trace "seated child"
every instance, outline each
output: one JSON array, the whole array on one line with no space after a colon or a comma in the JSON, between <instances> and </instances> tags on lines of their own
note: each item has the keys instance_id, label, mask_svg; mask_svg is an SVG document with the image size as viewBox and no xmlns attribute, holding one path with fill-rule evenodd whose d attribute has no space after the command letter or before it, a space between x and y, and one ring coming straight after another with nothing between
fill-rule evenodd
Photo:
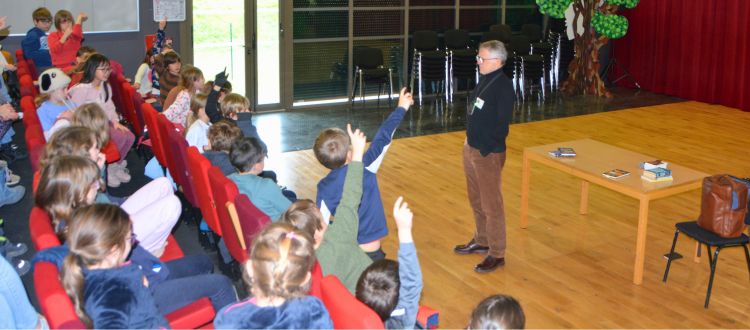
<instances>
[{"instance_id":1,"label":"seated child","mask_svg":"<svg viewBox=\"0 0 750 330\"><path fill-rule=\"evenodd\" d=\"M195 67L189 66L180 73L180 80L179 85L172 89L168 94L168 96L163 105L164 110L162 114L173 123L184 127L188 127L187 122L188 115L190 112L190 102L193 97L202 90L204 82L204 78L201 70Z\"/></svg>"},{"instance_id":2,"label":"seated child","mask_svg":"<svg viewBox=\"0 0 750 330\"><path fill-rule=\"evenodd\" d=\"M250 101L245 97L235 93L231 93L225 97L221 103L220 108L223 117L230 120L234 121L242 131L244 137L253 137L260 140L257 129L252 122L252 113L250 109Z\"/></svg>"},{"instance_id":3,"label":"seated child","mask_svg":"<svg viewBox=\"0 0 750 330\"><path fill-rule=\"evenodd\" d=\"M505 295L493 295L481 301L473 311L467 329L525 329L525 315L519 303L513 297Z\"/></svg>"},{"instance_id":4,"label":"seated child","mask_svg":"<svg viewBox=\"0 0 750 330\"><path fill-rule=\"evenodd\" d=\"M365 168L363 186L364 191L362 201L359 207L359 222L358 241L361 248L374 260L386 258L380 246L380 240L388 234L383 206L377 181L376 174L389 147L394 133L409 108L413 103L412 94L407 92L405 87L400 93L398 106L380 127L364 157ZM316 157L322 165L332 171L318 183L316 200L326 222L336 211L342 197L342 189L347 166L351 160L349 150L349 140L343 130L336 128L323 130L317 138L313 148Z\"/></svg>"},{"instance_id":5,"label":"seated child","mask_svg":"<svg viewBox=\"0 0 750 330\"><path fill-rule=\"evenodd\" d=\"M72 14L68 11L63 9L58 11L55 15L54 20L56 31L50 33L48 40L52 64L56 67L66 71L70 70L75 64L75 54L81 46L84 37L82 27L82 22L86 21L88 17L86 13L80 13L77 17L74 23Z\"/></svg>"},{"instance_id":6,"label":"seated child","mask_svg":"<svg viewBox=\"0 0 750 330\"><path fill-rule=\"evenodd\" d=\"M33 11L32 15L34 27L29 30L21 43L21 45L25 58L33 60L37 68L41 70L52 66L47 33L50 29L52 25L52 14L46 7L40 7Z\"/></svg>"},{"instance_id":7,"label":"seated child","mask_svg":"<svg viewBox=\"0 0 750 330\"><path fill-rule=\"evenodd\" d=\"M384 322L387 329L411 329L415 327L420 298L423 285L421 270L412 236L412 222L413 214L400 196L395 203L393 212L398 231L399 243L398 262L387 259L377 260L365 270L360 277L357 284L356 297L376 312Z\"/></svg>"},{"instance_id":8,"label":"seated child","mask_svg":"<svg viewBox=\"0 0 750 330\"><path fill-rule=\"evenodd\" d=\"M125 211L114 205L89 205L81 208L72 214L68 245L70 251L64 262L61 273L61 277L64 288L74 303L76 315L89 327L98 329L111 328L166 328L170 325L159 312L152 297L140 266L125 261L136 242L129 216Z\"/></svg>"},{"instance_id":9,"label":"seated child","mask_svg":"<svg viewBox=\"0 0 750 330\"><path fill-rule=\"evenodd\" d=\"M266 146L260 140L250 137L237 139L232 145L230 155L230 160L233 166L238 169L238 173L231 174L227 177L236 183L240 193L247 195L254 205L266 214L274 222L280 218L282 213L288 209L292 202L283 194L282 190L276 183L269 179L260 177L259 174L263 171L264 165L264 159L267 154Z\"/></svg>"},{"instance_id":10,"label":"seated child","mask_svg":"<svg viewBox=\"0 0 750 330\"><path fill-rule=\"evenodd\" d=\"M188 129L185 137L189 146L193 146L197 147L200 153L204 153L204 147L209 145L208 136L208 131L211 125L210 121L205 112L207 94L196 94L191 100L190 108L191 114L188 120Z\"/></svg>"},{"instance_id":11,"label":"seated child","mask_svg":"<svg viewBox=\"0 0 750 330\"><path fill-rule=\"evenodd\" d=\"M52 68L45 71L39 76L38 84L41 95L37 98L37 114L45 135L45 139L49 140L51 136L58 128L53 128L60 119L69 122L77 105L68 98L67 89L71 79L58 68Z\"/></svg>"},{"instance_id":12,"label":"seated child","mask_svg":"<svg viewBox=\"0 0 750 330\"><path fill-rule=\"evenodd\" d=\"M249 257L244 269L246 279L250 279L247 284L251 288L252 298L226 307L218 312L213 325L218 329L333 329L333 323L323 303L317 298L307 295L312 267L315 261L315 252L310 237L288 224L277 223L267 226L254 241Z\"/></svg>"},{"instance_id":13,"label":"seated child","mask_svg":"<svg viewBox=\"0 0 750 330\"><path fill-rule=\"evenodd\" d=\"M226 177L238 171L232 164L229 157L229 153L231 149L232 144L236 140L242 137L242 131L233 123L226 120L221 120L210 126L208 130L208 144L209 148L204 151L203 155L210 161L213 166L218 166Z\"/></svg>"},{"instance_id":14,"label":"seated child","mask_svg":"<svg viewBox=\"0 0 750 330\"><path fill-rule=\"evenodd\" d=\"M356 238L359 224L357 212L362 195L363 156L366 138L359 130L352 132L349 124L347 128L352 143L351 162L347 168L341 202L338 208L333 222L329 226L329 221L324 219L321 213L311 200L300 200L294 203L282 216L281 221L291 224L313 238L315 242L316 254L324 275L332 274L338 277L351 293L354 294L357 282L363 271L373 262L359 246Z\"/></svg>"}]
</instances>

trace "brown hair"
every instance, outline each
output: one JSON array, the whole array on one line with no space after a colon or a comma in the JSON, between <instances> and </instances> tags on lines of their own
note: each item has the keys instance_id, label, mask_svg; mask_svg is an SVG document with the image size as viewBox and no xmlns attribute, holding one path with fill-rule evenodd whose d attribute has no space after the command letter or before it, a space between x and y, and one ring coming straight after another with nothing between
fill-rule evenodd
<instances>
[{"instance_id":1,"label":"brown hair","mask_svg":"<svg viewBox=\"0 0 750 330\"><path fill-rule=\"evenodd\" d=\"M220 109L223 117L229 118L239 112L244 111L250 107L250 103L247 98L239 94L235 93L232 93L225 96L220 105Z\"/></svg>"},{"instance_id":2,"label":"brown hair","mask_svg":"<svg viewBox=\"0 0 750 330\"><path fill-rule=\"evenodd\" d=\"M242 173L252 170L255 165L262 162L267 155L267 149L264 143L260 140L254 137L243 137L235 140L232 144L230 152L230 163Z\"/></svg>"},{"instance_id":3,"label":"brown hair","mask_svg":"<svg viewBox=\"0 0 750 330\"><path fill-rule=\"evenodd\" d=\"M347 155L349 151L350 141L348 134L339 128L330 128L322 131L316 139L313 147L315 155L319 162L327 168L330 169L335 169L341 167L346 163Z\"/></svg>"},{"instance_id":4,"label":"brown hair","mask_svg":"<svg viewBox=\"0 0 750 330\"><path fill-rule=\"evenodd\" d=\"M211 146L211 150L216 151L222 151L229 152L234 141L242 137L242 130L235 124L226 120L220 120L209 127L208 134L208 139Z\"/></svg>"},{"instance_id":5,"label":"brown hair","mask_svg":"<svg viewBox=\"0 0 750 330\"><path fill-rule=\"evenodd\" d=\"M70 227L70 233L68 242L69 254L65 257L61 272L61 280L66 292L74 303L76 315L90 328L94 326L92 321L85 311L83 267L89 267L99 264L107 258L113 250L120 250L126 253L128 234L131 230L131 221L127 213L118 206L109 204L94 204L75 211L72 216L74 220Z\"/></svg>"},{"instance_id":6,"label":"brown hair","mask_svg":"<svg viewBox=\"0 0 750 330\"><path fill-rule=\"evenodd\" d=\"M54 133L45 146L40 161L40 168L46 167L51 161L60 156L67 155L78 156L86 158L90 157L88 152L94 145L100 150L102 146L94 131L87 127L76 126L65 127Z\"/></svg>"},{"instance_id":7,"label":"brown hair","mask_svg":"<svg viewBox=\"0 0 750 330\"><path fill-rule=\"evenodd\" d=\"M205 109L208 95L203 93L199 93L192 97L191 96L190 105L190 109L191 113L189 117L188 115L187 128L189 129L194 122L199 119L199 115L200 109ZM187 133L187 130L184 132Z\"/></svg>"},{"instance_id":8,"label":"brown hair","mask_svg":"<svg viewBox=\"0 0 750 330\"><path fill-rule=\"evenodd\" d=\"M35 205L46 210L51 217L57 234L64 240L67 232L67 228L71 225L71 215L75 209L86 204L86 198L93 184L100 179L100 172L98 166L91 160L86 157L64 155L55 158L41 170L41 175L35 197Z\"/></svg>"},{"instance_id":9,"label":"brown hair","mask_svg":"<svg viewBox=\"0 0 750 330\"><path fill-rule=\"evenodd\" d=\"M78 107L73 115L72 122L73 125L87 127L91 129L96 134L98 146L105 146L109 141L109 119L101 106L96 103L88 103Z\"/></svg>"},{"instance_id":10,"label":"brown hair","mask_svg":"<svg viewBox=\"0 0 750 330\"><path fill-rule=\"evenodd\" d=\"M185 68L183 68L180 76L180 80L178 84L179 88L187 90L191 97L197 92L194 87L194 83L199 80L203 77L203 73L200 69L194 66L188 66Z\"/></svg>"},{"instance_id":11,"label":"brown hair","mask_svg":"<svg viewBox=\"0 0 750 330\"><path fill-rule=\"evenodd\" d=\"M315 232L323 229L323 216L313 200L306 199L301 199L294 202L280 217L280 222L288 223L311 237L315 238Z\"/></svg>"},{"instance_id":12,"label":"brown hair","mask_svg":"<svg viewBox=\"0 0 750 330\"><path fill-rule=\"evenodd\" d=\"M399 267L398 262L387 259L383 259L374 262L367 267L362 273L357 281L355 294L356 298L365 304L378 314L382 321L386 321L397 306L400 288Z\"/></svg>"},{"instance_id":13,"label":"brown hair","mask_svg":"<svg viewBox=\"0 0 750 330\"><path fill-rule=\"evenodd\" d=\"M54 17L54 23L56 30L60 31L61 29L61 23L64 21L69 21L73 22L73 17L70 11L64 9L62 10L57 11Z\"/></svg>"},{"instance_id":14,"label":"brown hair","mask_svg":"<svg viewBox=\"0 0 750 330\"><path fill-rule=\"evenodd\" d=\"M52 15L50 11L45 7L39 7L33 11L32 16L33 20L37 21L38 20L52 20Z\"/></svg>"},{"instance_id":15,"label":"brown hair","mask_svg":"<svg viewBox=\"0 0 750 330\"><path fill-rule=\"evenodd\" d=\"M309 274L315 261L314 244L309 236L286 223L273 223L266 227L257 237L253 243L249 258L253 272L252 279L250 285L256 293L260 293L267 298L281 298L286 299L303 297L308 294Z\"/></svg>"},{"instance_id":16,"label":"brown hair","mask_svg":"<svg viewBox=\"0 0 750 330\"><path fill-rule=\"evenodd\" d=\"M470 329L523 329L525 326L525 316L520 304L513 297L505 295L495 295L488 297L478 304L476 308L472 312L468 327Z\"/></svg>"}]
</instances>

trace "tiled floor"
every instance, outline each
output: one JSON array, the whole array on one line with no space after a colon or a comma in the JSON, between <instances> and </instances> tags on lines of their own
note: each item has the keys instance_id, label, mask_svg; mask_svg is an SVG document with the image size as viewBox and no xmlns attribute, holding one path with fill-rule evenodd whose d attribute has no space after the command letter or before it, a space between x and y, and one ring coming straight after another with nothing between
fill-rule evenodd
<instances>
[{"instance_id":1,"label":"tiled floor","mask_svg":"<svg viewBox=\"0 0 750 330\"><path fill-rule=\"evenodd\" d=\"M363 106L360 102L355 103L353 109L349 109L348 104L283 112L259 114L254 120L262 138L268 146L271 153L310 149L316 137L321 130L334 126L344 128L349 121L355 126L363 129L366 134L374 134L380 124L391 112L387 100L381 100L378 108L375 101L369 101ZM564 97L560 93L549 97L543 103L536 100L517 104L514 114L514 123L518 123L573 116L682 101L682 99L643 91L619 88L613 90L615 96L610 99L587 96ZM465 130L466 96L460 96L451 104L447 104L442 100L431 98L425 99L422 107L415 105L407 115L396 134L395 138L416 136Z\"/></svg>"}]
</instances>

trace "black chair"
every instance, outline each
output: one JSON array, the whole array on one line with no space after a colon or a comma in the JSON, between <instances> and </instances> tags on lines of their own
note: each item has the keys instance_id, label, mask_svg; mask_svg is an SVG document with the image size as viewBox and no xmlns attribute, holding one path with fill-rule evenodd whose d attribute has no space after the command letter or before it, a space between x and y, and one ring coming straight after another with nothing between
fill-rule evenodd
<instances>
[{"instance_id":1,"label":"black chair","mask_svg":"<svg viewBox=\"0 0 750 330\"><path fill-rule=\"evenodd\" d=\"M392 78L392 69L384 67L383 53L381 49L368 47L358 47L354 49L353 57L354 61L354 78L352 82L352 93L349 107L353 106L354 100L358 85L360 97L364 107L365 97L366 83L378 83L378 107L381 93L386 84L388 86L389 106L392 104L393 87Z\"/></svg>"},{"instance_id":2,"label":"black chair","mask_svg":"<svg viewBox=\"0 0 750 330\"><path fill-rule=\"evenodd\" d=\"M710 274L704 308L708 308L711 295L712 287L717 264L720 251L725 248L743 246L749 274L750 272L750 253L748 249L748 244L750 244L750 237L743 233L739 238L724 238L717 235L698 226L697 221L680 222L675 225L676 230L670 252L667 256L668 260L663 278L663 282L667 283L667 280L671 264L676 255L674 252L679 234L682 233L694 239L699 243L697 253L700 254L700 245L705 245L708 253L708 258L710 270ZM750 225L750 213L748 213L744 221L746 225ZM712 257L711 253L711 247L715 247L715 251Z\"/></svg>"},{"instance_id":3,"label":"black chair","mask_svg":"<svg viewBox=\"0 0 750 330\"><path fill-rule=\"evenodd\" d=\"M419 104L422 104L424 84L425 81L436 82L441 86L437 90L439 95L442 88L447 102L448 98L449 77L447 53L439 49L437 32L423 30L414 32L412 40L412 45L414 50L412 60L412 72L410 82L411 91L415 91L414 86L415 78L419 86L416 90L419 94Z\"/></svg>"},{"instance_id":4,"label":"black chair","mask_svg":"<svg viewBox=\"0 0 750 330\"><path fill-rule=\"evenodd\" d=\"M510 26L506 24L496 24L491 26L490 27L490 32L494 32L499 33L499 39L496 39L506 44L510 42L510 38L512 37L512 31Z\"/></svg>"},{"instance_id":5,"label":"black chair","mask_svg":"<svg viewBox=\"0 0 750 330\"><path fill-rule=\"evenodd\" d=\"M550 42L549 37L545 39L542 27L536 24L523 24L521 30L522 34L528 37L531 44L530 54L535 55L541 55L544 61L545 67L547 71L546 78L548 78L549 85L552 86L554 77L553 72L553 63L555 60L555 49L552 42Z\"/></svg>"},{"instance_id":6,"label":"black chair","mask_svg":"<svg viewBox=\"0 0 750 330\"><path fill-rule=\"evenodd\" d=\"M512 36L508 51L514 53L514 58L515 70L518 77L518 82L521 99L525 101L527 89L529 93L538 90L543 101L546 96L545 90L546 72L543 56L530 54L531 46L528 37L522 35Z\"/></svg>"},{"instance_id":7,"label":"black chair","mask_svg":"<svg viewBox=\"0 0 750 330\"><path fill-rule=\"evenodd\" d=\"M471 40L469 34L466 30L447 30L444 35L447 55L448 57L449 83L449 101L452 102L455 91L455 82L458 78L467 80L467 91L468 89L468 82L472 81L476 84L478 81L478 73L476 61L477 50L470 46Z\"/></svg>"}]
</instances>

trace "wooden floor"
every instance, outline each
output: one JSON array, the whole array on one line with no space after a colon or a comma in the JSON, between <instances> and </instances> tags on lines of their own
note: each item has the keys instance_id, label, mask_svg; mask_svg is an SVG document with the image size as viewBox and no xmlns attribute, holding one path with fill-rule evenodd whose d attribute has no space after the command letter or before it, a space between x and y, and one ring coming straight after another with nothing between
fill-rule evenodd
<instances>
[{"instance_id":1,"label":"wooden floor","mask_svg":"<svg viewBox=\"0 0 750 330\"><path fill-rule=\"evenodd\" d=\"M670 247L676 222L695 218L699 212L699 190L651 202L643 286L632 285L632 277L638 205L636 200L596 186L590 189L589 215L578 215L580 181L574 178L538 164L532 164L529 221L529 229L520 229L518 225L520 196L521 156L524 147L588 137L709 173L728 173L750 177L750 113L696 102L685 102L515 125L511 126L507 160L503 174L503 191L507 221L508 249L505 267L493 273L479 275L472 270L483 256L460 256L452 253L452 247L471 238L474 226L467 198L461 160L464 132L458 132L395 140L378 174L386 211L397 197L403 194L415 213L415 237L425 281L422 303L441 311L440 325L444 328L464 328L471 310L483 297L498 293L510 294L519 299L525 311L528 328L750 328L750 281L741 248L721 252L709 311L703 308L709 271L706 258L698 264L686 257L673 263L668 284L661 281L666 261L662 256ZM327 172L308 150L271 156L266 166L277 171L280 183L287 185L301 196L314 199L317 181ZM384 241L384 248L389 257L396 258L397 242L394 223L390 222L391 236ZM690 256L695 244L682 237L676 246L679 253Z\"/></svg>"}]
</instances>

